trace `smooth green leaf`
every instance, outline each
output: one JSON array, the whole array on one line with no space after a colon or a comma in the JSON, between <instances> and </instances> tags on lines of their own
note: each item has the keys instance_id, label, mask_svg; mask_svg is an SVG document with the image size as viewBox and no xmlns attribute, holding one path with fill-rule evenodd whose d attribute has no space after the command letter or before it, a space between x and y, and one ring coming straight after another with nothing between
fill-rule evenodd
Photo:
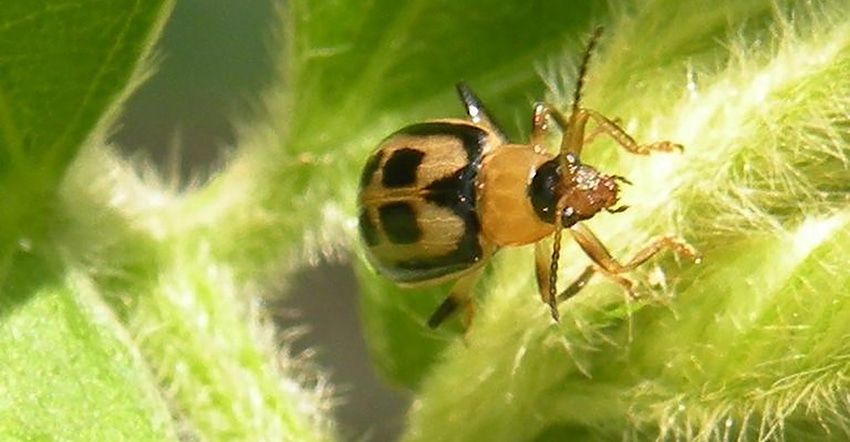
<instances>
[{"instance_id":1,"label":"smooth green leaf","mask_svg":"<svg viewBox=\"0 0 850 442\"><path fill-rule=\"evenodd\" d=\"M2 125L0 175L14 168L33 168L48 167L52 172L60 174L104 112L125 89L142 52L150 45L150 29L159 23L164 1L148 1L132 0L77 3L64 1L42 0L27 2L10 2L4 5L0 25L0 86Z\"/></svg>"}]
</instances>

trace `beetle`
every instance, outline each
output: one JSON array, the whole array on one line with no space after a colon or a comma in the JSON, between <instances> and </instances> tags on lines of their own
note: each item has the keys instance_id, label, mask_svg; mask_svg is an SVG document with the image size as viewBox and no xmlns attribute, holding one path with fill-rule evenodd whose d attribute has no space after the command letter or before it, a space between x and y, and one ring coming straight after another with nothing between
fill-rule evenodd
<instances>
[{"instance_id":1,"label":"beetle","mask_svg":"<svg viewBox=\"0 0 850 442\"><path fill-rule=\"evenodd\" d=\"M428 285L457 279L449 294L429 318L428 325L434 329L457 310L464 309L463 327L469 328L474 312L470 294L489 258L501 248L535 243L535 266L540 298L548 305L555 322L559 319L558 302L576 294L596 272L604 274L633 296L633 281L625 275L665 248L699 263L699 253L684 240L670 236L653 239L624 264L619 263L590 229L581 223L603 210L614 214L628 208L618 204L620 183L630 183L622 176L605 174L579 160L584 146L597 135L606 134L629 152L640 155L681 150L683 146L667 141L639 144L614 121L593 110L581 106L581 94L589 60L602 30L598 28L588 43L581 62L571 110L568 116L544 101L534 104L531 135L527 144L511 144L475 94L463 83L457 83L458 94L469 120L453 119L432 120L404 127L382 141L366 163L361 176L359 199L359 228L369 262L382 274L402 286ZM566 228L592 263L568 288L557 294L557 277L562 230ZM547 153L543 145L551 120L559 127L562 135L559 154ZM541 240L549 236L555 237L551 254ZM590 133L585 130L591 120L596 126Z\"/></svg>"}]
</instances>

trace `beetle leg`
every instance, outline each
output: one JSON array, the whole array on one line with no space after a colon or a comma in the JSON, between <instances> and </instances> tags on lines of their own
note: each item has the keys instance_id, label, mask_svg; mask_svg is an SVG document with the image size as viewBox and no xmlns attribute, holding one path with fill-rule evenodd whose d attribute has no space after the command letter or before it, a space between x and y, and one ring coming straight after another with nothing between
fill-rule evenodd
<instances>
[{"instance_id":1,"label":"beetle leg","mask_svg":"<svg viewBox=\"0 0 850 442\"><path fill-rule=\"evenodd\" d=\"M542 146L545 140L545 136L549 129L549 124L548 120L552 107L544 102L538 102L533 105L532 124L531 133L529 139L529 143L534 149Z\"/></svg>"},{"instance_id":2,"label":"beetle leg","mask_svg":"<svg viewBox=\"0 0 850 442\"><path fill-rule=\"evenodd\" d=\"M563 291L559 294L557 299L559 303L563 302L577 294L585 286L592 276L596 274L597 270L594 265L587 266L584 271Z\"/></svg>"},{"instance_id":3,"label":"beetle leg","mask_svg":"<svg viewBox=\"0 0 850 442\"><path fill-rule=\"evenodd\" d=\"M586 133L585 138L582 144L588 144L594 141L598 136L606 133L606 130L602 126L598 125ZM611 120L611 121L620 128L622 124L622 120L618 117Z\"/></svg>"},{"instance_id":4,"label":"beetle leg","mask_svg":"<svg viewBox=\"0 0 850 442\"><path fill-rule=\"evenodd\" d=\"M549 256L548 251L541 241L535 244L535 263L536 275L540 297L544 303L548 303L549 293L549 266L548 262ZM557 304L564 302L574 296L585 287L589 280L599 271L595 264L587 266L583 272L566 288L557 296ZM628 286L628 294L633 295L629 281L623 277L615 274L607 275L615 279L624 287Z\"/></svg>"},{"instance_id":5,"label":"beetle leg","mask_svg":"<svg viewBox=\"0 0 850 442\"><path fill-rule=\"evenodd\" d=\"M675 150L681 151L685 150L682 145L668 141L661 141L652 143L640 144L635 141L617 122L609 119L598 112L588 109L581 109L580 113L586 114L586 117L582 118L582 122L586 124L587 119L591 118L597 125L594 131L604 133L611 137L626 150L634 154L643 155L647 155L653 151L667 152L671 152Z\"/></svg>"},{"instance_id":6,"label":"beetle leg","mask_svg":"<svg viewBox=\"0 0 850 442\"><path fill-rule=\"evenodd\" d=\"M501 127L490 115L479 98L473 93L469 86L462 82L456 83L456 89L460 99L464 105L467 114L472 122L476 124L480 124L493 132L506 144L508 141Z\"/></svg>"},{"instance_id":7,"label":"beetle leg","mask_svg":"<svg viewBox=\"0 0 850 442\"><path fill-rule=\"evenodd\" d=\"M532 131L529 142L533 146L539 146L543 144L545 133L549 130L548 119L552 118L563 132L563 136L561 144L561 152L579 155L584 145L591 142L600 135L607 134L611 136L632 153L647 154L652 150L669 151L675 148L681 150L683 146L667 142L662 142L645 145L638 145L620 126L620 119L609 120L597 112L583 108L579 108L575 115L568 118L549 103L538 102L533 106ZM590 132L586 133L586 124L591 117L597 124Z\"/></svg>"},{"instance_id":8,"label":"beetle leg","mask_svg":"<svg viewBox=\"0 0 850 442\"><path fill-rule=\"evenodd\" d=\"M482 271L482 267L458 279L453 286L449 294L446 298L431 315L427 323L430 328L435 329L460 308L464 308L464 316L461 321L465 332L468 329L474 316L474 306L471 298L472 290Z\"/></svg>"},{"instance_id":9,"label":"beetle leg","mask_svg":"<svg viewBox=\"0 0 850 442\"><path fill-rule=\"evenodd\" d=\"M578 244L593 262L598 269L609 278L623 287L630 296L634 297L633 282L622 274L633 270L661 251L667 249L671 250L679 255L690 259L697 263L701 262L701 256L691 245L680 239L668 236L657 238L651 241L639 251L624 266L616 260L593 232L582 224L578 223L569 228L571 233Z\"/></svg>"},{"instance_id":10,"label":"beetle leg","mask_svg":"<svg viewBox=\"0 0 850 442\"><path fill-rule=\"evenodd\" d=\"M529 144L534 147L542 146L545 140L545 136L550 128L549 123L551 117L563 132L567 126L567 118L556 108L548 103L542 102L538 102L533 105L532 128L529 140Z\"/></svg>"},{"instance_id":11,"label":"beetle leg","mask_svg":"<svg viewBox=\"0 0 850 442\"><path fill-rule=\"evenodd\" d=\"M548 303L548 296L550 283L549 282L550 262L549 264L550 253L544 241L539 241L534 244L535 266L535 273L540 297L542 302Z\"/></svg>"}]
</instances>

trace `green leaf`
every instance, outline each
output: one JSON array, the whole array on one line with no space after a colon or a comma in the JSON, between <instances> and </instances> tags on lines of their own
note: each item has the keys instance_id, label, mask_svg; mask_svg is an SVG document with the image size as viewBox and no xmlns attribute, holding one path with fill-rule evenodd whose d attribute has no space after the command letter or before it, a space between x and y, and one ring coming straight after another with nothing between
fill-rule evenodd
<instances>
[{"instance_id":1,"label":"green leaf","mask_svg":"<svg viewBox=\"0 0 850 442\"><path fill-rule=\"evenodd\" d=\"M28 241L39 240L45 231L52 198L66 168L108 108L117 104L120 96L129 90L128 85L142 53L147 51L156 32L150 32L163 24L164 0L147 1L131 0L77 3L51 0L30 1L4 4L0 25L0 208L0 259L4 260L14 252L18 238L25 237Z\"/></svg>"},{"instance_id":2,"label":"green leaf","mask_svg":"<svg viewBox=\"0 0 850 442\"><path fill-rule=\"evenodd\" d=\"M151 26L159 24L164 1L151 2L134 0L79 3L42 0L30 2L13 2L5 5L0 25L0 90L2 94L2 157L0 172L7 172L11 168L44 166L59 174L79 149L82 142L108 107L124 91L141 53L150 45Z\"/></svg>"},{"instance_id":3,"label":"green leaf","mask_svg":"<svg viewBox=\"0 0 850 442\"><path fill-rule=\"evenodd\" d=\"M153 378L112 313L106 308L86 266L65 267L62 257L74 255L62 246L66 227L61 205L82 203L81 192L60 204L57 192L67 168L88 139L108 124L121 100L142 75L142 64L170 9L169 1L129 1L78 3L41 1L6 4L0 21L0 339L3 350L0 359L0 434L23 440L175 440L170 414ZM90 253L95 243L79 244Z\"/></svg>"},{"instance_id":4,"label":"green leaf","mask_svg":"<svg viewBox=\"0 0 850 442\"><path fill-rule=\"evenodd\" d=\"M0 345L3 349L0 367L0 433L14 440L56 440L79 441L104 440L177 440L171 424L171 416L138 354L128 349L128 342L120 335L110 311L100 303L90 281L80 275L70 275L63 281L55 281L33 288L33 293L18 304L8 303L12 290L3 290L6 299L0 312ZM44 262L33 262L33 266L43 266ZM28 276L36 276L39 272L31 272Z\"/></svg>"}]
</instances>

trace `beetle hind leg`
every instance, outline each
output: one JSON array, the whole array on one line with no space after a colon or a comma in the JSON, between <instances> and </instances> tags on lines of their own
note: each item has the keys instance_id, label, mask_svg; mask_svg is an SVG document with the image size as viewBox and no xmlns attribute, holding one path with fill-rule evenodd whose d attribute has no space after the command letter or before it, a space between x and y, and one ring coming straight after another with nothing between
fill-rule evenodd
<instances>
[{"instance_id":1,"label":"beetle hind leg","mask_svg":"<svg viewBox=\"0 0 850 442\"><path fill-rule=\"evenodd\" d=\"M465 108L467 115L473 123L480 124L486 127L495 133L503 142L507 142L507 138L502 128L489 113L479 98L474 94L469 86L462 82L458 82L456 86L457 93Z\"/></svg>"},{"instance_id":2,"label":"beetle hind leg","mask_svg":"<svg viewBox=\"0 0 850 442\"><path fill-rule=\"evenodd\" d=\"M444 299L444 300L430 316L427 322L428 326L432 329L435 329L458 309L459 305L458 301L450 295Z\"/></svg>"},{"instance_id":3,"label":"beetle hind leg","mask_svg":"<svg viewBox=\"0 0 850 442\"><path fill-rule=\"evenodd\" d=\"M462 276L453 286L449 294L431 315L428 320L427 324L431 329L435 329L456 312L462 308L464 312L464 316L461 320L464 331L468 330L474 316L475 311L472 299L472 291L481 273L481 268L467 275Z\"/></svg>"}]
</instances>

